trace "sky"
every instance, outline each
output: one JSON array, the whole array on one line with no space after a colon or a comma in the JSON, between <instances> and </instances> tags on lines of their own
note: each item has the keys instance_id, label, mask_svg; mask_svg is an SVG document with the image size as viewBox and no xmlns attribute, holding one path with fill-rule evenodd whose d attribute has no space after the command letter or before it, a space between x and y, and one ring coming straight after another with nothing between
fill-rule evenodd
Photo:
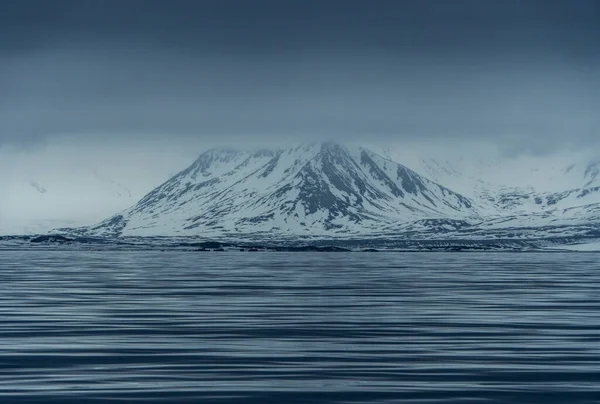
<instances>
[{"instance_id":1,"label":"sky","mask_svg":"<svg viewBox=\"0 0 600 404\"><path fill-rule=\"evenodd\" d=\"M7 223L8 218L57 217L100 218L119 207L125 208L150 189L189 164L204 149L212 145L262 145L321 140L353 141L426 148L476 150L484 143L498 147L506 156L549 155L565 149L593 151L600 139L600 0L168 0L5 0L0 3L0 222ZM133 196L113 202L116 184L123 184ZM64 197L38 204L39 187L47 190L44 197L59 193Z\"/></svg>"},{"instance_id":2,"label":"sky","mask_svg":"<svg viewBox=\"0 0 600 404\"><path fill-rule=\"evenodd\" d=\"M540 151L569 144L583 147L599 137L600 79L600 1L596 0L285 0L96 0L7 0L0 3L0 143L34 147L54 137L66 135L106 141L146 141L169 138L175 143L191 140L260 141L281 138L378 139L388 143L406 140L491 140L515 150Z\"/></svg>"}]
</instances>

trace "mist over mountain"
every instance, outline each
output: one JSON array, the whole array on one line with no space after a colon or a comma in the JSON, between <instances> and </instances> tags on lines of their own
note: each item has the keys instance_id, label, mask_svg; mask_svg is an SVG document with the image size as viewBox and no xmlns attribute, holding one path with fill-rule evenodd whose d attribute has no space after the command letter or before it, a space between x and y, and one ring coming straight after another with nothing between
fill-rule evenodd
<instances>
[{"instance_id":1,"label":"mist over mountain","mask_svg":"<svg viewBox=\"0 0 600 404\"><path fill-rule=\"evenodd\" d=\"M86 225L100 220L130 206L157 185L185 167L185 161L196 153L187 154L153 145L143 144L129 145L118 143L81 143L69 138L60 141L55 141L41 147L26 149L0 146L0 234L30 234L43 233L57 227Z\"/></svg>"},{"instance_id":2,"label":"mist over mountain","mask_svg":"<svg viewBox=\"0 0 600 404\"><path fill-rule=\"evenodd\" d=\"M529 185L501 184L502 170L515 169L513 162L460 158L456 161L427 158L412 162L417 171L394 160L401 152L386 148L377 151L357 145L343 145L333 142L320 142L285 148L256 148L252 149L216 148L204 152L187 168L157 187L130 207L95 225L74 230L75 234L102 236L188 236L273 239L278 237L323 238L373 238L390 237L494 239L519 239L594 236L600 223L600 188L598 163L572 163L554 171L543 168L525 168L533 159L519 167L523 175L535 179L541 169L555 186L550 191L545 182L537 189ZM496 170L495 182L485 175Z\"/></svg>"}]
</instances>

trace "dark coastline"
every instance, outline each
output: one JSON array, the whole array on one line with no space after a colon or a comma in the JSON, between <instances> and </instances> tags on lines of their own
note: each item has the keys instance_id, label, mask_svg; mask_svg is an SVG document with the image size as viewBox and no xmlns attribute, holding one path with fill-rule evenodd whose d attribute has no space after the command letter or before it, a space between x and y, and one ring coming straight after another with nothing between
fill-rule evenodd
<instances>
[{"instance_id":1,"label":"dark coastline","mask_svg":"<svg viewBox=\"0 0 600 404\"><path fill-rule=\"evenodd\" d=\"M61 248L106 249L139 250L178 250L208 252L232 251L249 252L366 252L536 252L569 252L569 250L553 248L554 246L574 245L597 240L585 237L523 240L519 239L465 240L429 239L425 240L384 238L376 239L352 239L276 240L253 239L219 240L208 240L197 237L129 237L113 238L70 236L58 234L48 234L46 235L22 235L0 236L0 248Z\"/></svg>"}]
</instances>

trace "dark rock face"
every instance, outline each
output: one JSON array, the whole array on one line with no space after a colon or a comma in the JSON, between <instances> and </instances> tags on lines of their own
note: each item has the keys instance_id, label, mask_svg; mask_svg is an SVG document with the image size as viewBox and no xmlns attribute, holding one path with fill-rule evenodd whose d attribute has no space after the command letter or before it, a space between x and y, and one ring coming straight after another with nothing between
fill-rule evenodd
<instances>
[{"instance_id":1,"label":"dark rock face","mask_svg":"<svg viewBox=\"0 0 600 404\"><path fill-rule=\"evenodd\" d=\"M463 220L443 219L423 219L413 222L417 225L421 225L430 229L441 233L468 228L472 226L472 224L468 222Z\"/></svg>"},{"instance_id":2,"label":"dark rock face","mask_svg":"<svg viewBox=\"0 0 600 404\"><path fill-rule=\"evenodd\" d=\"M192 243L191 246L198 247L204 249L217 249L221 248L226 245L225 244L218 242L212 242L210 241L208 242Z\"/></svg>"},{"instance_id":3,"label":"dark rock face","mask_svg":"<svg viewBox=\"0 0 600 404\"><path fill-rule=\"evenodd\" d=\"M326 246L322 247L311 245L307 246L303 246L293 247L294 246L286 247L281 247L275 248L276 251L295 252L347 252L352 251L345 248L333 246Z\"/></svg>"},{"instance_id":4,"label":"dark rock face","mask_svg":"<svg viewBox=\"0 0 600 404\"><path fill-rule=\"evenodd\" d=\"M69 238L59 235L41 235L30 240L31 243L60 243L60 244L72 242L74 241L73 239Z\"/></svg>"},{"instance_id":5,"label":"dark rock face","mask_svg":"<svg viewBox=\"0 0 600 404\"><path fill-rule=\"evenodd\" d=\"M591 187L593 188L589 188L581 190L579 194L578 193L577 198L582 198L586 196L600 191L600 187Z\"/></svg>"}]
</instances>

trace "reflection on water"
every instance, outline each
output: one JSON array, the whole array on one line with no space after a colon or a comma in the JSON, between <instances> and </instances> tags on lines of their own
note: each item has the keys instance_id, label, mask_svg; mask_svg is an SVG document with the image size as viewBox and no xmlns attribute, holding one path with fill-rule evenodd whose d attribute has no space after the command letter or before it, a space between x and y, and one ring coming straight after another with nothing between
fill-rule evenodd
<instances>
[{"instance_id":1,"label":"reflection on water","mask_svg":"<svg viewBox=\"0 0 600 404\"><path fill-rule=\"evenodd\" d=\"M198 402L305 403L325 402L504 403L600 403L600 254L425 253L270 253L1 251L0 256L0 403L48 402Z\"/></svg>"}]
</instances>

